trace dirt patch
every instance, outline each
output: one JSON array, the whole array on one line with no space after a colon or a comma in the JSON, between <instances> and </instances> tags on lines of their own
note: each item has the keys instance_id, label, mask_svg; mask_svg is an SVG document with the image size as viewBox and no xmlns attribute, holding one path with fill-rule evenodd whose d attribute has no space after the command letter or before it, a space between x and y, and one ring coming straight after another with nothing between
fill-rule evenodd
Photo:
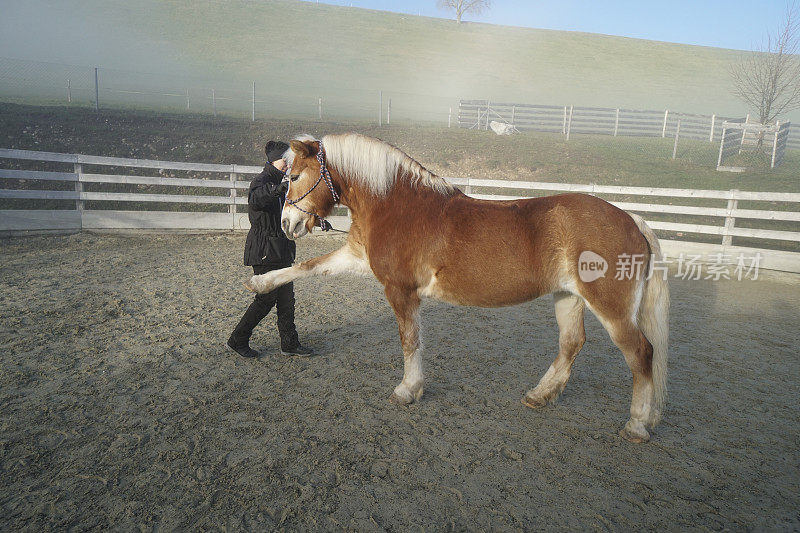
<instances>
[{"instance_id":1,"label":"dirt patch","mask_svg":"<svg viewBox=\"0 0 800 533\"><path fill-rule=\"evenodd\" d=\"M595 319L587 319L587 342L568 387L556 406L534 411L521 406L520 398L539 378L556 354L557 332L550 298L506 309L459 308L428 301L423 308L427 379L423 401L404 409L386 401L402 374L401 350L393 315L376 281L362 278L313 278L296 283L297 321L302 339L320 354L307 360L281 357L273 314L256 330L253 345L266 353L258 360L245 360L228 351L223 343L250 300L240 285L249 271L240 265L244 235L81 235L1 240L0 266L0 526L4 529L92 528L353 530L572 529L795 529L800 527L798 477L800 285L781 278L748 282L673 281L670 399L664 421L647 445L632 445L616 436L630 408L630 378L624 360ZM299 243L302 260L339 247L342 237L319 237Z\"/></svg>"}]
</instances>

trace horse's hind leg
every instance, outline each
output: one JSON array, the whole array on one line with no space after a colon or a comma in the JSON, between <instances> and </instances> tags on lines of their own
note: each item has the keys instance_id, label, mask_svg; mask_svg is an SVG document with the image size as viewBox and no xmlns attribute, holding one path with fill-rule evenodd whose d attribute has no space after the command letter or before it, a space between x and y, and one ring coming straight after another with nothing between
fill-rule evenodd
<instances>
[{"instance_id":1,"label":"horse's hind leg","mask_svg":"<svg viewBox=\"0 0 800 533\"><path fill-rule=\"evenodd\" d=\"M585 341L584 320L584 301L581 297L565 292L554 293L554 301L556 316L559 327L559 352L557 357L534 389L528 391L522 401L528 407L535 408L543 406L550 402L554 401L563 390L570 376L572 366L577 355Z\"/></svg>"},{"instance_id":2,"label":"horse's hind leg","mask_svg":"<svg viewBox=\"0 0 800 533\"><path fill-rule=\"evenodd\" d=\"M598 315L598 317L611 336L612 340L622 352L632 373L633 391L630 413L630 418L620 433L622 437L632 442L638 443L648 441L650 436L645 426L650 423L652 409L654 401L654 391L652 371L653 350L652 345L633 321L627 318L609 321Z\"/></svg>"},{"instance_id":3,"label":"horse's hind leg","mask_svg":"<svg viewBox=\"0 0 800 533\"><path fill-rule=\"evenodd\" d=\"M423 393L424 379L422 367L422 347L419 323L419 313L420 299L416 292L392 286L385 286L385 292L388 300L396 314L404 357L404 374L402 382L395 388L390 400L395 403L408 404L420 399Z\"/></svg>"}]
</instances>

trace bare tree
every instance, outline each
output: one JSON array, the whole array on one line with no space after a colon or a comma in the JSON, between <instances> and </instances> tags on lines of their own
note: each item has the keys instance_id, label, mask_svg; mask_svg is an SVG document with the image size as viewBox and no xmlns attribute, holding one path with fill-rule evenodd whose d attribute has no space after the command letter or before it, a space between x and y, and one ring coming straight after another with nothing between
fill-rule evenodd
<instances>
[{"instance_id":1,"label":"bare tree","mask_svg":"<svg viewBox=\"0 0 800 533\"><path fill-rule=\"evenodd\" d=\"M731 69L735 95L758 113L760 123L767 124L776 119L779 115L800 107L800 58L797 54L800 42L800 19L796 5L786 7L785 19L777 33L767 35L765 44L756 51L750 53Z\"/></svg>"},{"instance_id":2,"label":"bare tree","mask_svg":"<svg viewBox=\"0 0 800 533\"><path fill-rule=\"evenodd\" d=\"M478 14L489 8L491 5L491 0L437 0L437 5L440 9L444 9L450 11L454 11L456 15L456 21L461 24L462 15L466 13L473 13Z\"/></svg>"}]
</instances>

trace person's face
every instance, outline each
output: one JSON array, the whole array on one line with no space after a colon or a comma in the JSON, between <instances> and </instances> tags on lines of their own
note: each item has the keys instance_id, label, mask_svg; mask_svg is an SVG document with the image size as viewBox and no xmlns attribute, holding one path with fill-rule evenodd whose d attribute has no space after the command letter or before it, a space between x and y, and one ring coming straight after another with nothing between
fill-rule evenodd
<instances>
[{"instance_id":1,"label":"person's face","mask_svg":"<svg viewBox=\"0 0 800 533\"><path fill-rule=\"evenodd\" d=\"M272 165L277 169L283 172L287 169L287 164L285 160L282 158L272 162Z\"/></svg>"}]
</instances>

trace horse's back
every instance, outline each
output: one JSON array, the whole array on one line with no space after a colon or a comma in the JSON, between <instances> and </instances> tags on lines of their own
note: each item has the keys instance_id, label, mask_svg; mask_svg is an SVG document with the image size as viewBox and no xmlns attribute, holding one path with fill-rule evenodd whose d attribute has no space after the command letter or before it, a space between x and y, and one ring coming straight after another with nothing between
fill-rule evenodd
<instances>
[{"instance_id":1,"label":"horse's back","mask_svg":"<svg viewBox=\"0 0 800 533\"><path fill-rule=\"evenodd\" d=\"M440 224L442 235L438 245L427 249L432 253L420 263L425 265L421 282L423 294L464 305L497 306L517 304L554 291L567 288L578 291L577 267L580 254L585 251L591 251L603 257L613 267L620 255L648 254L647 244L630 215L601 199L583 194L564 194L523 200L499 201L476 200L462 195L454 196L445 206ZM596 288L607 285L601 280Z\"/></svg>"}]
</instances>

